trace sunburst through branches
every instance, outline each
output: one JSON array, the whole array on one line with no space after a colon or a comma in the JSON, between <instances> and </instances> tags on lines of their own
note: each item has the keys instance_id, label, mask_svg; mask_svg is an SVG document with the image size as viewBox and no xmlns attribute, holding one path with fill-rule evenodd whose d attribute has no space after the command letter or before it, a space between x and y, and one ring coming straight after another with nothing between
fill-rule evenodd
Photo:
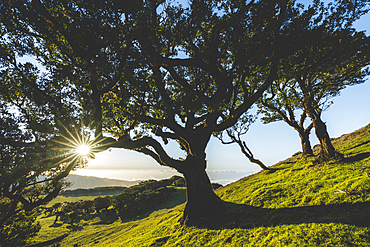
<instances>
[{"instance_id":1,"label":"sunburst through branches","mask_svg":"<svg viewBox=\"0 0 370 247\"><path fill-rule=\"evenodd\" d=\"M83 144L79 146L78 146L76 151L79 155L84 156L89 154L90 152L90 147L88 145L84 144Z\"/></svg>"},{"instance_id":2,"label":"sunburst through branches","mask_svg":"<svg viewBox=\"0 0 370 247\"><path fill-rule=\"evenodd\" d=\"M83 166L87 164L89 159L94 159L95 157L94 153L99 152L103 150L108 149L109 144L103 143L105 139L97 137L93 138L91 132L88 127L84 127L81 122L81 127L75 127L78 125L73 125L75 126L73 131L68 130L66 126L62 125L64 130L64 134L58 132L58 137L54 138L52 142L59 144L57 149L63 153L67 160L77 161L79 167ZM106 148L102 147L106 145L108 146Z\"/></svg>"}]
</instances>

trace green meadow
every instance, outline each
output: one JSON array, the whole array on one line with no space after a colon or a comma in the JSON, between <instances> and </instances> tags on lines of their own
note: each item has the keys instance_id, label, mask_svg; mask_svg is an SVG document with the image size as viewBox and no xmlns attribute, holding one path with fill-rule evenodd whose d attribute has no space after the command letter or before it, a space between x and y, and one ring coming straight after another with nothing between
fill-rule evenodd
<instances>
[{"instance_id":1,"label":"green meadow","mask_svg":"<svg viewBox=\"0 0 370 247\"><path fill-rule=\"evenodd\" d=\"M315 156L302 156L298 153L287 159L272 166L273 170L259 172L216 190L217 195L223 200L229 202L226 207L226 216L212 225L200 227L182 225L178 222L184 208L185 188L172 187L176 190L153 210L127 220L120 219L108 220L106 211L92 213L90 217L75 223L54 222L56 215L40 213L38 219L42 227L39 233L33 240L32 246L184 246L370 246L370 188L370 179L367 175L370 171L370 125L367 126L353 133L344 135L333 140L334 147L346 157L342 160L334 160L323 163L315 162ZM91 200L95 197L68 197L58 196L49 206L57 202L62 203L66 201ZM315 152L319 152L319 147L314 147Z\"/></svg>"}]
</instances>

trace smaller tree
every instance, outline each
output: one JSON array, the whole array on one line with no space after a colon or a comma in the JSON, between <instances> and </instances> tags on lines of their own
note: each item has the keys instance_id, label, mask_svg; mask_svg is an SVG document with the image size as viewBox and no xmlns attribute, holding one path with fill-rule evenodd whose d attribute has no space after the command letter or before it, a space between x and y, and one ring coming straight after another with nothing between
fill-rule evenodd
<instances>
[{"instance_id":1,"label":"smaller tree","mask_svg":"<svg viewBox=\"0 0 370 247\"><path fill-rule=\"evenodd\" d=\"M297 88L293 86L288 83L283 83L280 81L275 81L271 86L267 93L259 102L259 108L258 112L264 116L260 118L264 124L265 124L277 121L283 121L296 130L299 134L301 141L302 151L302 155L313 155L311 144L309 138L310 133L313 127L313 123L312 122L307 125L305 123L307 116L306 111L302 109L300 100L295 96L298 95ZM298 119L297 121L297 112L301 111L300 112Z\"/></svg>"},{"instance_id":2,"label":"smaller tree","mask_svg":"<svg viewBox=\"0 0 370 247\"><path fill-rule=\"evenodd\" d=\"M369 49L369 37L362 32L356 31L352 26L353 22L369 10L364 2L354 6L347 1L340 1L335 5L324 7L323 3L315 1L313 5L298 14L292 24L292 32L282 37L284 43L289 44L284 47L289 55L281 59L277 78L272 84L269 90L265 92L264 99L259 102L264 107L259 110L265 114L265 122L283 120L299 132L302 142L303 153L312 153L308 137L311 129L315 128L315 133L321 145L321 152L319 156L324 160L343 157L335 149L331 142L326 125L322 120L322 114L332 103L331 99L339 95L341 90L349 86L363 83L370 72L368 66L370 62ZM295 121L295 114L297 110L301 112L300 121ZM312 123L305 127L304 122L307 116L311 119Z\"/></svg>"},{"instance_id":3,"label":"smaller tree","mask_svg":"<svg viewBox=\"0 0 370 247\"><path fill-rule=\"evenodd\" d=\"M252 115L244 114L235 125L225 130L225 131L230 139L229 141L224 140L223 133L224 132L219 132L214 134L221 142L223 144L229 144L236 143L238 144L240 148L242 153L248 158L251 163L254 163L258 165L264 170L271 170L271 168L267 167L263 162L258 159L254 158L254 156L250 149L248 147L245 141L242 141L241 136L246 134L248 131L250 126L256 119L256 117Z\"/></svg>"},{"instance_id":4,"label":"smaller tree","mask_svg":"<svg viewBox=\"0 0 370 247\"><path fill-rule=\"evenodd\" d=\"M83 212L85 213L89 213L93 211L94 209L94 201L90 200L86 200L80 203L82 204L81 207Z\"/></svg>"},{"instance_id":5,"label":"smaller tree","mask_svg":"<svg viewBox=\"0 0 370 247\"><path fill-rule=\"evenodd\" d=\"M107 197L98 197L94 199L94 205L97 212L100 213L101 210L106 209L111 205L111 201L110 197L106 196Z\"/></svg>"}]
</instances>

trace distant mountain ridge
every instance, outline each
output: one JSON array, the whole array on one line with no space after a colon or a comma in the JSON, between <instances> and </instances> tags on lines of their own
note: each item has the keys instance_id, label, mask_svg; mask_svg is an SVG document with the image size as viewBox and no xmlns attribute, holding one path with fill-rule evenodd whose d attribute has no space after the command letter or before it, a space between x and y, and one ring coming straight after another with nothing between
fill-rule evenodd
<instances>
[{"instance_id":1,"label":"distant mountain ridge","mask_svg":"<svg viewBox=\"0 0 370 247\"><path fill-rule=\"evenodd\" d=\"M99 187L116 186L121 186L128 187L139 184L140 180L134 181L130 181L117 179L101 178L89 176L84 176L72 174L69 174L67 178L68 181L72 182L72 186L71 186L65 189L67 190L82 189L87 189Z\"/></svg>"}]
</instances>

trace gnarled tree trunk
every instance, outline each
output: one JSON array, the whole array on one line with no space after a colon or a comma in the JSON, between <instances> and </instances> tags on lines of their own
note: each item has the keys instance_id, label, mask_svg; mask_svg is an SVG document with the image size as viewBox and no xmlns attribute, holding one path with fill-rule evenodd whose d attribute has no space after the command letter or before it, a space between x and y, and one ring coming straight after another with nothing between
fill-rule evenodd
<instances>
[{"instance_id":1,"label":"gnarled tree trunk","mask_svg":"<svg viewBox=\"0 0 370 247\"><path fill-rule=\"evenodd\" d=\"M205 225L210 224L218 220L218 217L222 217L224 210L224 203L214 192L212 188L210 180L205 170L205 160L201 161L201 160L190 159L188 163L183 170L178 171L183 174L185 179L186 185L186 193L187 199L185 208L183 214L183 216L180 221L182 224L193 225Z\"/></svg>"},{"instance_id":2,"label":"gnarled tree trunk","mask_svg":"<svg viewBox=\"0 0 370 247\"><path fill-rule=\"evenodd\" d=\"M326 124L318 117L313 122L315 130L315 133L320 142L321 147L320 156L325 159L338 158L339 156L331 142L327 129Z\"/></svg>"},{"instance_id":3,"label":"gnarled tree trunk","mask_svg":"<svg viewBox=\"0 0 370 247\"><path fill-rule=\"evenodd\" d=\"M313 153L310 141L309 142L309 137L310 131L300 130L296 130L300 133L299 134L301 141L302 151L302 155L312 155Z\"/></svg>"},{"instance_id":4,"label":"gnarled tree trunk","mask_svg":"<svg viewBox=\"0 0 370 247\"><path fill-rule=\"evenodd\" d=\"M321 112L316 112L310 104L306 102L305 104L305 108L307 111L307 113L311 119L315 130L315 133L319 141L320 141L321 149L319 156L319 159L323 160L327 160L339 158L341 157L340 153L337 152L332 144L332 143L328 134L326 125L321 119Z\"/></svg>"}]
</instances>

